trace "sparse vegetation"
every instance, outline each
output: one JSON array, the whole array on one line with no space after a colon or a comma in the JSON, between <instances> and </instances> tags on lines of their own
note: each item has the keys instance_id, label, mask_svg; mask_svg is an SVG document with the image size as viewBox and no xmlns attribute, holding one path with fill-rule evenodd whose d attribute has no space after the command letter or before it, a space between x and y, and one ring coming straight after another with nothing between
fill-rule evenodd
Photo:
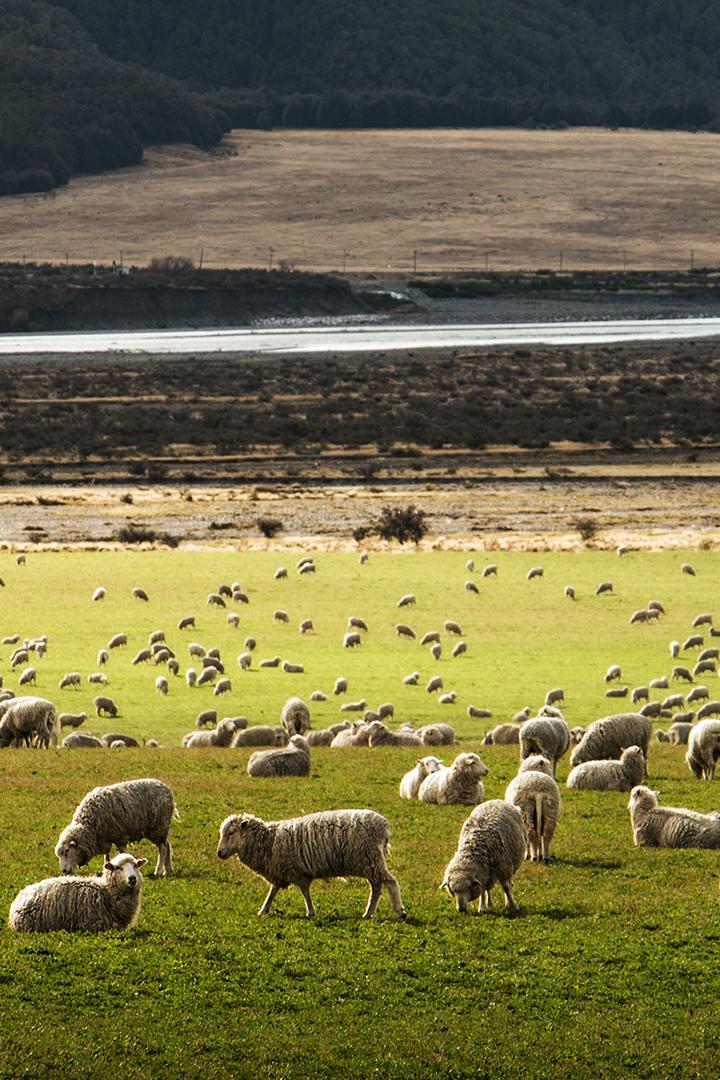
<instances>
[{"instance_id":1,"label":"sparse vegetation","mask_svg":"<svg viewBox=\"0 0 720 1080\"><path fill-rule=\"evenodd\" d=\"M263 517L256 520L256 523L259 530L264 537L271 539L283 530L283 523L277 519Z\"/></svg>"}]
</instances>

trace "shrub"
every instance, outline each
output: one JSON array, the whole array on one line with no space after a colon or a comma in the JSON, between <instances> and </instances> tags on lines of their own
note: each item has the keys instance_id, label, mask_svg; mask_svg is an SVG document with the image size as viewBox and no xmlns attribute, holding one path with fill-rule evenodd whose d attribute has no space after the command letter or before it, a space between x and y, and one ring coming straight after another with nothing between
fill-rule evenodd
<instances>
[{"instance_id":1,"label":"shrub","mask_svg":"<svg viewBox=\"0 0 720 1080\"><path fill-rule=\"evenodd\" d=\"M152 272L166 273L171 272L187 271L194 269L194 263L192 259L186 256L170 255L162 257L156 257L151 259L148 265L148 269Z\"/></svg>"},{"instance_id":2,"label":"shrub","mask_svg":"<svg viewBox=\"0 0 720 1080\"><path fill-rule=\"evenodd\" d=\"M390 540L394 539L402 544L409 541L416 543L426 534L427 530L424 511L415 508L412 503L405 507L384 507L373 530L383 539Z\"/></svg>"},{"instance_id":3,"label":"shrub","mask_svg":"<svg viewBox=\"0 0 720 1080\"><path fill-rule=\"evenodd\" d=\"M580 518L575 521L575 526L579 532L581 537L584 542L587 542L594 538L597 532L597 523L590 518Z\"/></svg>"},{"instance_id":4,"label":"shrub","mask_svg":"<svg viewBox=\"0 0 720 1080\"><path fill-rule=\"evenodd\" d=\"M263 518L259 518L256 523L262 535L268 538L272 538L283 529L283 523L277 519Z\"/></svg>"}]
</instances>

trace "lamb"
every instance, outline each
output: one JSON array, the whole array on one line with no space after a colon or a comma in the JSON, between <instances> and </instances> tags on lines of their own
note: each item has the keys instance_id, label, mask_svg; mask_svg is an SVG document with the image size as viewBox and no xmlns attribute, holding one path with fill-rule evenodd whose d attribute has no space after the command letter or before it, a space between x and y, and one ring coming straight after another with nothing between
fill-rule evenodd
<instances>
[{"instance_id":1,"label":"lamb","mask_svg":"<svg viewBox=\"0 0 720 1080\"><path fill-rule=\"evenodd\" d=\"M182 746L187 749L199 748L218 747L224 748L229 747L239 726L237 720L233 718L225 718L219 722L216 728L209 731L194 731L185 735L182 740Z\"/></svg>"},{"instance_id":2,"label":"lamb","mask_svg":"<svg viewBox=\"0 0 720 1080\"><path fill-rule=\"evenodd\" d=\"M538 716L523 723L520 732L520 756L522 761L532 755L539 754L549 759L552 764L554 777L560 759L567 751L570 745L570 733L568 725L562 717Z\"/></svg>"},{"instance_id":3,"label":"lamb","mask_svg":"<svg viewBox=\"0 0 720 1080\"><path fill-rule=\"evenodd\" d=\"M720 755L720 721L704 719L693 727L688 740L688 750L686 756L686 762L691 771L697 778L710 781L714 780L717 759ZM698 716L702 713L701 709Z\"/></svg>"},{"instance_id":4,"label":"lamb","mask_svg":"<svg viewBox=\"0 0 720 1080\"><path fill-rule=\"evenodd\" d=\"M87 714L83 712L78 714L63 713L58 716L58 727L61 729L65 727L77 728L83 724L87 718Z\"/></svg>"},{"instance_id":5,"label":"lamb","mask_svg":"<svg viewBox=\"0 0 720 1080\"><path fill-rule=\"evenodd\" d=\"M528 835L519 810L503 800L493 800L475 807L463 825L456 852L446 868L441 888L445 887L455 900L458 912L467 912L469 903L477 898L480 913L490 906L492 887L499 882L505 894L507 908L514 912L519 910L512 891L513 878L522 863L528 844Z\"/></svg>"},{"instance_id":6,"label":"lamb","mask_svg":"<svg viewBox=\"0 0 720 1080\"><path fill-rule=\"evenodd\" d=\"M652 735L652 723L649 717L638 713L620 713L596 720L588 728L583 738L571 753L570 763L572 767L588 761L613 758L618 759L625 747L638 746L647 758L649 741Z\"/></svg>"},{"instance_id":7,"label":"lamb","mask_svg":"<svg viewBox=\"0 0 720 1080\"><path fill-rule=\"evenodd\" d=\"M475 805L482 802L484 797L484 786L481 779L488 774L488 769L476 753L463 753L458 755L452 765L448 767L444 766L431 773L423 780L418 792L418 797L420 801L442 805L452 804Z\"/></svg>"},{"instance_id":8,"label":"lamb","mask_svg":"<svg viewBox=\"0 0 720 1080\"><path fill-rule=\"evenodd\" d=\"M281 712L280 721L290 736L297 735L304 735L311 728L311 718L308 706L298 697L294 695L285 704Z\"/></svg>"},{"instance_id":9,"label":"lamb","mask_svg":"<svg viewBox=\"0 0 720 1080\"><path fill-rule=\"evenodd\" d=\"M688 744L690 733L694 724L690 721L677 721L672 724L668 730L668 740L671 744L676 746Z\"/></svg>"},{"instance_id":10,"label":"lamb","mask_svg":"<svg viewBox=\"0 0 720 1080\"><path fill-rule=\"evenodd\" d=\"M17 895L10 908L9 927L14 930L47 932L56 930L102 932L108 930L123 930L134 926L139 913L143 879L139 869L147 862L124 852L110 861L106 860L102 878L93 877L77 878L58 877L46 879L26 887Z\"/></svg>"},{"instance_id":11,"label":"lamb","mask_svg":"<svg viewBox=\"0 0 720 1080\"><path fill-rule=\"evenodd\" d=\"M521 814L529 837L525 857L534 861L547 861L550 856L550 848L559 816L561 803L559 788L552 774L552 766L548 759L540 755L533 755L522 762L517 776L509 784L505 793L505 801L518 808Z\"/></svg>"},{"instance_id":12,"label":"lamb","mask_svg":"<svg viewBox=\"0 0 720 1080\"><path fill-rule=\"evenodd\" d=\"M67 749L86 748L96 749L103 748L101 741L88 732L79 732L73 731L62 740L62 747Z\"/></svg>"},{"instance_id":13,"label":"lamb","mask_svg":"<svg viewBox=\"0 0 720 1080\"><path fill-rule=\"evenodd\" d=\"M139 741L131 736L115 733L107 733L100 738L101 744L106 747L110 747L118 742L125 747L136 748L140 747Z\"/></svg>"},{"instance_id":14,"label":"lamb","mask_svg":"<svg viewBox=\"0 0 720 1080\"><path fill-rule=\"evenodd\" d=\"M416 634L407 624L398 623L395 627L395 632L398 637L406 637L412 639L416 639Z\"/></svg>"},{"instance_id":15,"label":"lamb","mask_svg":"<svg viewBox=\"0 0 720 1080\"><path fill-rule=\"evenodd\" d=\"M720 814L714 811L706 815L683 808L660 807L656 793L646 787L638 786L632 790L628 805L635 846L677 848L693 848L720 849Z\"/></svg>"},{"instance_id":16,"label":"lamb","mask_svg":"<svg viewBox=\"0 0 720 1080\"><path fill-rule=\"evenodd\" d=\"M450 725L445 723L433 723L435 724L425 725L419 728L416 733L424 745L457 745L454 728Z\"/></svg>"},{"instance_id":17,"label":"lamb","mask_svg":"<svg viewBox=\"0 0 720 1080\"><path fill-rule=\"evenodd\" d=\"M428 756L417 761L416 766L402 777L399 788L399 794L401 798L412 800L416 799L421 785L426 776L443 766L443 762L436 757Z\"/></svg>"},{"instance_id":18,"label":"lamb","mask_svg":"<svg viewBox=\"0 0 720 1080\"><path fill-rule=\"evenodd\" d=\"M31 696L22 696L8 699L0 704L0 747L6 747L13 743L18 746L21 742L29 743L36 739L40 746L47 747L51 744L57 747L57 716L55 706L47 699Z\"/></svg>"},{"instance_id":19,"label":"lamb","mask_svg":"<svg viewBox=\"0 0 720 1080\"><path fill-rule=\"evenodd\" d=\"M233 748L241 748L247 746L282 746L287 744L288 738L288 732L280 725L273 726L263 725L254 725L236 732L231 744Z\"/></svg>"},{"instance_id":20,"label":"lamb","mask_svg":"<svg viewBox=\"0 0 720 1080\"><path fill-rule=\"evenodd\" d=\"M319 690L315 690L310 696L310 701L327 701L327 695L323 692Z\"/></svg>"},{"instance_id":21,"label":"lamb","mask_svg":"<svg viewBox=\"0 0 720 1080\"><path fill-rule=\"evenodd\" d=\"M520 724L520 725L530 719L531 715L531 710L530 706L526 706L513 715L512 720L512 724Z\"/></svg>"},{"instance_id":22,"label":"lamb","mask_svg":"<svg viewBox=\"0 0 720 1080\"><path fill-rule=\"evenodd\" d=\"M231 815L221 825L217 855L224 860L236 853L242 863L269 882L271 888L258 914L267 916L278 890L296 884L305 899L307 918L315 914L309 887L315 879L338 877L366 877L372 891L363 917L370 918L375 912L384 885L387 889L395 912L400 919L405 917L398 883L388 870L386 856L391 830L387 819L374 811L345 809L309 814L299 818L266 822L250 814Z\"/></svg>"},{"instance_id":23,"label":"lamb","mask_svg":"<svg viewBox=\"0 0 720 1080\"><path fill-rule=\"evenodd\" d=\"M396 606L399 608L416 604L416 596L413 594L406 594L400 598Z\"/></svg>"},{"instance_id":24,"label":"lamb","mask_svg":"<svg viewBox=\"0 0 720 1080\"><path fill-rule=\"evenodd\" d=\"M506 723L498 725L494 728L486 733L483 740L483 745L506 745L519 744L521 725L517 724Z\"/></svg>"},{"instance_id":25,"label":"lamb","mask_svg":"<svg viewBox=\"0 0 720 1080\"><path fill-rule=\"evenodd\" d=\"M62 690L71 687L79 689L81 688L82 680L81 672L69 672L62 677L59 683L59 689Z\"/></svg>"},{"instance_id":26,"label":"lamb","mask_svg":"<svg viewBox=\"0 0 720 1080\"><path fill-rule=\"evenodd\" d=\"M172 852L168 836L173 816L179 818L172 790L162 781L151 778L143 778L92 789L81 801L74 812L72 821L61 833L55 851L63 874L73 873L77 867L86 865L95 855L102 854L108 860L113 844L122 851L131 843L147 838L158 847L158 855L155 876L172 873Z\"/></svg>"},{"instance_id":27,"label":"lamb","mask_svg":"<svg viewBox=\"0 0 720 1080\"><path fill-rule=\"evenodd\" d=\"M247 771L249 776L254 777L296 776L301 777L310 776L310 748L303 735L293 735L290 739L287 747L275 749L255 751L248 760Z\"/></svg>"},{"instance_id":28,"label":"lamb","mask_svg":"<svg viewBox=\"0 0 720 1080\"><path fill-rule=\"evenodd\" d=\"M635 745L624 750L619 760L593 760L584 762L572 769L566 781L568 788L579 790L610 791L630 791L646 778L646 761L642 750Z\"/></svg>"},{"instance_id":29,"label":"lamb","mask_svg":"<svg viewBox=\"0 0 720 1080\"><path fill-rule=\"evenodd\" d=\"M370 748L385 746L415 747L423 745L422 739L417 734L406 731L392 732L378 719L369 725L368 738L368 744Z\"/></svg>"}]
</instances>

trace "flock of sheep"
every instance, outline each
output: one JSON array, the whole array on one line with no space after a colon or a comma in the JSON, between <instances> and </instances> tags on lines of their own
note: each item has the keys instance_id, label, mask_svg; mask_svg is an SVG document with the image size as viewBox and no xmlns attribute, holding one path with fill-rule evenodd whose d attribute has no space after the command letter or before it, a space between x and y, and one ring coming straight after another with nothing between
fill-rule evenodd
<instances>
[{"instance_id":1,"label":"flock of sheep","mask_svg":"<svg viewBox=\"0 0 720 1080\"><path fill-rule=\"evenodd\" d=\"M720 650L707 647L692 670L676 664L670 677L663 676L633 689L615 686L623 677L620 664L612 664L605 674L608 697L630 697L639 710L611 715L571 730L558 706L565 700L562 687L553 687L535 717L529 707L485 734L484 745L518 744L520 768L501 799L486 800L483 779L490 771L477 753L463 750L449 766L438 756L422 756L400 781L399 797L440 805L472 806L442 880L461 912L477 899L480 911L489 906L494 885L501 885L509 910L517 909L512 882L524 859L548 861L561 810L561 792L555 777L559 760L570 750L571 770L566 781L568 789L630 792L629 812L636 846L720 848L720 815L659 806L657 795L644 785L654 717L672 720L669 732L658 731L659 740L687 746L686 762L693 776L712 781L720 746L720 701L710 701L707 688L695 685L686 698L676 692L660 702L649 702L650 689L669 689L670 680L692 682L698 674L717 672ZM23 930L80 929L120 929L133 925L139 910L144 859L135 859L124 848L147 838L158 846L156 877L172 873L169 827L176 810L172 792L161 780L139 779L92 790L82 801L55 847L62 875L23 888L11 906L10 927ZM399 886L385 862L391 823L373 810L326 811L283 821L265 822L250 813L232 815L221 824L217 855L222 859L235 855L271 887L259 914L267 914L279 889L295 884L303 894L308 916L315 914L309 887L316 878L355 876L367 878L371 890L365 916L373 915L384 886L398 917L405 916ZM363 713L359 720L344 719L321 730L312 729L310 706L295 695L285 703L277 725L249 725L245 716L219 718L216 709L204 709L181 743L187 749L253 746L246 768L250 777L309 777L315 748L456 747L454 726L443 722L390 729L395 707L388 701L371 710L364 699L343 704L342 711ZM110 731L100 739L79 731L87 714L60 712L53 701L0 689L0 746L57 747L62 728L73 727L62 746L126 747L140 745L132 736ZM184 671L187 688L209 683L218 697L231 688L220 652L192 643L188 649L196 666ZM170 679L181 677L180 664L163 631L154 630L131 664L164 664L169 674L155 679L156 691L166 695ZM48 652L47 637L19 641L16 635L3 641L14 646L10 667L22 669L17 688L34 684L34 670L28 663L31 652L39 659ZM224 608L228 599L247 604L248 598L237 583L221 586L207 597L208 606ZM359 648L368 629L364 618L351 615L342 646ZM105 856L102 878L66 877L98 855ZM639 625L665 616L664 605L654 600L629 620ZM127 647L127 634L116 634L98 653L98 668L106 667L111 650ZM703 635L692 634L684 643L670 642L670 657L704 646ZM103 695L94 698L96 715L116 717L120 710L112 699ZM437 661L443 650L439 631L429 631L420 639ZM252 665L256 640L247 637L237 663L243 671ZM61 693L83 685L81 672L67 672L59 682ZM316 573L315 562L307 556L296 565L299 574ZM693 621L693 629L707 625L715 637L711 614L703 613ZM339 675L331 692L339 697L348 692L348 680ZM394 629L399 637L417 637L409 625L399 622ZM462 638L459 623L447 619L444 632ZM407 593L396 604L404 609L416 604L415 594ZM452 650L453 659L464 655L468 644L460 639ZM429 694L444 688L436 675L425 686ZM469 717L490 717L490 711L468 706ZM100 670L88 676L90 683L108 684ZM178 632L194 627L193 615L179 622ZM282 669L292 674L303 667L285 660ZM404 685L418 685L418 671L403 678ZM148 593L136 587L133 598L148 603ZM596 594L612 592L612 582L602 582ZM696 715L685 708L696 701L705 703ZM452 705L458 696L452 692L437 700ZM305 619L299 632L313 632L312 620ZM97 588L91 600L101 602L107 591ZM533 567L527 579L543 576L542 567ZM564 595L574 601L576 589L567 585ZM497 575L497 566L489 565L482 576ZM235 611L227 614L229 625L238 626ZM280 666L279 656L258 665ZM278 609L274 619L285 622L288 614ZM310 701L328 700L319 689ZM274 575L279 581L288 574L283 566Z\"/></svg>"}]
</instances>

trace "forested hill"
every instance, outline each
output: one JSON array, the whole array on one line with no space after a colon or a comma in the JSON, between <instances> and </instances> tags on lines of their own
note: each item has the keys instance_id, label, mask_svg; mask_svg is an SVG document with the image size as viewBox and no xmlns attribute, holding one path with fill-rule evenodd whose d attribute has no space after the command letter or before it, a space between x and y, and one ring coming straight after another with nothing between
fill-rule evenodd
<instances>
[{"instance_id":1,"label":"forested hill","mask_svg":"<svg viewBox=\"0 0 720 1080\"><path fill-rule=\"evenodd\" d=\"M687 128L720 126L720 6L709 0L321 0L129 0L0 0L0 193L53 186L74 173L138 161L145 143L180 139L210 146L230 121L239 126L380 126L597 124Z\"/></svg>"}]
</instances>

